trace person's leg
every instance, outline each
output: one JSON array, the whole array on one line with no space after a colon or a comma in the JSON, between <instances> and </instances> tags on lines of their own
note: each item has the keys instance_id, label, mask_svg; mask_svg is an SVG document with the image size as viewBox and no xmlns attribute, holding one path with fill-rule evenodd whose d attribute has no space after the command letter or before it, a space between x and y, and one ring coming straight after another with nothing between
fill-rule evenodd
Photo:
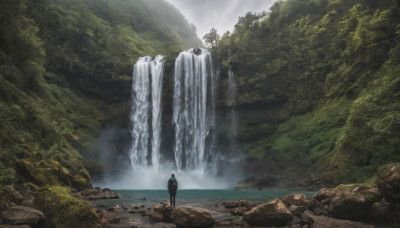
<instances>
[{"instance_id":1,"label":"person's leg","mask_svg":"<svg viewBox=\"0 0 400 228\"><path fill-rule=\"evenodd\" d=\"M170 194L170 206L172 206L173 200L172 202L173 196L173 194Z\"/></svg>"},{"instance_id":2,"label":"person's leg","mask_svg":"<svg viewBox=\"0 0 400 228\"><path fill-rule=\"evenodd\" d=\"M173 194L173 204L175 207L175 198L176 194L177 193Z\"/></svg>"}]
</instances>

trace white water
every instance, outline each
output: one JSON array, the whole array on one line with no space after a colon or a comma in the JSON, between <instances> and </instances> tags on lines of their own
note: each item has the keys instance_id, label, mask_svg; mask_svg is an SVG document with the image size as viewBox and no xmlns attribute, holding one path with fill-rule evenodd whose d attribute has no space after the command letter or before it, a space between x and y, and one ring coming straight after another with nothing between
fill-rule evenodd
<instances>
[{"instance_id":1,"label":"white water","mask_svg":"<svg viewBox=\"0 0 400 228\"><path fill-rule=\"evenodd\" d=\"M174 85L173 116L172 122L175 129L175 139L173 151L174 160L161 159L161 154L166 152L164 148L160 148L161 142L162 92L163 70L164 64L162 56L158 56L153 60L149 57L141 57L134 66L132 88L132 109L131 113L132 129L132 145L130 153L132 169L127 170L117 179L108 179L105 185L117 189L166 189L168 179L173 171L178 180L180 189L225 189L233 186L237 181L230 178L216 176L216 166L219 156L213 147L215 130L215 104L217 79L213 69L211 55L207 50L203 49L197 55L193 53L193 48L179 54L175 62Z\"/></svg>"},{"instance_id":2,"label":"white water","mask_svg":"<svg viewBox=\"0 0 400 228\"><path fill-rule=\"evenodd\" d=\"M132 130L132 144L130 154L131 163L134 170L144 166L151 166L158 171L159 165L159 153L161 142L161 90L164 64L163 57L159 55L153 61L151 57L141 57L134 66L133 72L132 93L132 108L131 112ZM151 151L149 148L149 143L150 129L152 133L151 142Z\"/></svg>"},{"instance_id":3,"label":"white water","mask_svg":"<svg viewBox=\"0 0 400 228\"><path fill-rule=\"evenodd\" d=\"M214 160L214 153L213 148L215 120L216 76L213 71L211 53L204 49L196 49L202 53L195 54L194 49L190 49L180 53L175 62L174 87L173 122L175 129L175 147L174 151L176 167L178 171L193 171L203 173L207 170L212 174L216 171L213 165Z\"/></svg>"}]
</instances>

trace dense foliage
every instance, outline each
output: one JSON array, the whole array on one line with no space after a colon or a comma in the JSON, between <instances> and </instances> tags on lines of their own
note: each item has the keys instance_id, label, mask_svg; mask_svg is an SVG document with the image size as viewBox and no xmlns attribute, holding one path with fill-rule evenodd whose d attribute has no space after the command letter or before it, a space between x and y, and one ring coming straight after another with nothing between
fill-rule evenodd
<instances>
[{"instance_id":1,"label":"dense foliage","mask_svg":"<svg viewBox=\"0 0 400 228\"><path fill-rule=\"evenodd\" d=\"M194 25L189 25L178 10L162 0L14 0L0 2L0 184L30 181L41 185L50 184L60 184L82 189L92 186L86 168L101 170L98 166L83 159L80 154L106 123L125 122L120 116L124 113L127 117L128 110L129 90L132 66L139 56L163 54L169 59L175 58L176 53L187 47L200 45L201 41L197 38Z\"/></svg>"},{"instance_id":2,"label":"dense foliage","mask_svg":"<svg viewBox=\"0 0 400 228\"><path fill-rule=\"evenodd\" d=\"M362 181L374 175L379 168L387 163L400 162L400 1L396 0L375 1L371 0L288 0L275 3L268 14L248 13L239 19L232 34L224 34L217 47L213 50L222 68L226 72L230 64L236 76L238 87L238 103L244 107L267 110L257 132L261 137L245 137L250 132L239 132L239 140L251 145L247 152L251 156L259 159L270 160L293 161L315 171L322 170L326 180L336 182ZM242 117L241 129L247 129ZM228 49L233 54L228 61Z\"/></svg>"}]
</instances>

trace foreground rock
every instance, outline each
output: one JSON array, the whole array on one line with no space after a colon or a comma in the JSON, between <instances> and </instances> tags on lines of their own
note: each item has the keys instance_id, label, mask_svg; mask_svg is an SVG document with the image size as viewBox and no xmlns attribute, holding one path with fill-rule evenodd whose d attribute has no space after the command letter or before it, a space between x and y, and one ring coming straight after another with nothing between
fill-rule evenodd
<instances>
[{"instance_id":1,"label":"foreground rock","mask_svg":"<svg viewBox=\"0 0 400 228\"><path fill-rule=\"evenodd\" d=\"M35 202L35 206L39 209L44 212L47 217L48 221L52 227L74 227L97 228L102 228L102 226L99 218L92 208L92 206L86 201L81 200L72 196L70 193L68 188L59 186L47 186L49 187L44 187L38 190L36 195Z\"/></svg>"},{"instance_id":2,"label":"foreground rock","mask_svg":"<svg viewBox=\"0 0 400 228\"><path fill-rule=\"evenodd\" d=\"M211 212L207 210L202 208L192 207L176 207L178 208L174 208L171 214L170 218L173 223L179 227L194 228L210 228L214 227L215 221L215 219Z\"/></svg>"},{"instance_id":3,"label":"foreground rock","mask_svg":"<svg viewBox=\"0 0 400 228\"><path fill-rule=\"evenodd\" d=\"M87 189L83 191L72 194L79 199L87 200L91 200L108 199L112 199L121 198L121 196L107 188L103 189L99 188L94 188L96 189Z\"/></svg>"},{"instance_id":4,"label":"foreground rock","mask_svg":"<svg viewBox=\"0 0 400 228\"><path fill-rule=\"evenodd\" d=\"M291 195L284 196L282 199L283 202L288 206L294 205L298 207L305 207L307 208L311 206L311 201L309 200L307 200L306 196L303 194L289 194Z\"/></svg>"},{"instance_id":5,"label":"foreground rock","mask_svg":"<svg viewBox=\"0 0 400 228\"><path fill-rule=\"evenodd\" d=\"M303 214L312 221L312 227L315 228L320 228L335 227L342 228L340 227L353 228L372 228L375 226L366 225L356 222L348 220L342 220L326 217L328 216L318 216L314 215L311 211L307 211Z\"/></svg>"},{"instance_id":6,"label":"foreground rock","mask_svg":"<svg viewBox=\"0 0 400 228\"><path fill-rule=\"evenodd\" d=\"M167 222L171 222L170 217L173 209L174 208L170 206L170 201L167 201L163 204L159 204L152 207L150 217L156 221L162 222L161 221Z\"/></svg>"},{"instance_id":7,"label":"foreground rock","mask_svg":"<svg viewBox=\"0 0 400 228\"><path fill-rule=\"evenodd\" d=\"M38 227L45 227L46 225L46 217L43 212L40 211L35 209L21 206L15 206L9 208L2 213L1 213L0 217L2 221L4 224L15 225L28 225L33 228Z\"/></svg>"},{"instance_id":8,"label":"foreground rock","mask_svg":"<svg viewBox=\"0 0 400 228\"><path fill-rule=\"evenodd\" d=\"M385 170L378 174L377 180L377 184L379 188L383 193L384 195L389 201L400 202L400 166L398 165L389 165Z\"/></svg>"},{"instance_id":9,"label":"foreground rock","mask_svg":"<svg viewBox=\"0 0 400 228\"><path fill-rule=\"evenodd\" d=\"M285 225L293 219L293 214L287 209L285 205L280 199L275 199L259 205L253 208L249 211L244 213L243 218L248 224L255 226L280 226Z\"/></svg>"}]
</instances>

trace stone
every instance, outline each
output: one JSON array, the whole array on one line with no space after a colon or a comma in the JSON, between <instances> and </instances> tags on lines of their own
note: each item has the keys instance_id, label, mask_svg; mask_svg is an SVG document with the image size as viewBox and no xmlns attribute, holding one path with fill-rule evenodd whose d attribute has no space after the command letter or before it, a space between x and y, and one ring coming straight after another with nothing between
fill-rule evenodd
<instances>
[{"instance_id":1,"label":"stone","mask_svg":"<svg viewBox=\"0 0 400 228\"><path fill-rule=\"evenodd\" d=\"M390 203L386 202L377 202L372 205L369 211L369 216L367 216L375 221L378 221L385 224L393 224L395 216L395 211L391 207Z\"/></svg>"},{"instance_id":2,"label":"stone","mask_svg":"<svg viewBox=\"0 0 400 228\"><path fill-rule=\"evenodd\" d=\"M101 220L100 220L102 224L114 224L119 223L120 219L120 217L115 213L106 211L102 211L101 215L100 213Z\"/></svg>"},{"instance_id":3,"label":"stone","mask_svg":"<svg viewBox=\"0 0 400 228\"><path fill-rule=\"evenodd\" d=\"M308 208L311 206L311 201L309 200L307 200L306 196L303 194L289 194L291 195L284 196L282 199L283 202L288 206L294 205L296 206L300 206Z\"/></svg>"},{"instance_id":4,"label":"stone","mask_svg":"<svg viewBox=\"0 0 400 228\"><path fill-rule=\"evenodd\" d=\"M330 209L334 216L338 218L345 219L357 219L364 218L368 216L369 209L371 205L371 202L368 197L359 193L349 192L342 192L341 194L337 194L332 200Z\"/></svg>"},{"instance_id":5,"label":"stone","mask_svg":"<svg viewBox=\"0 0 400 228\"><path fill-rule=\"evenodd\" d=\"M11 225L28 225L32 227L42 227L46 226L47 221L45 216L43 212L40 211L35 209L22 206L15 206L9 208L0 215L1 219L2 219L3 223Z\"/></svg>"},{"instance_id":6,"label":"stone","mask_svg":"<svg viewBox=\"0 0 400 228\"><path fill-rule=\"evenodd\" d=\"M153 225L152 228L176 228L176 225L172 223L157 223Z\"/></svg>"},{"instance_id":7,"label":"stone","mask_svg":"<svg viewBox=\"0 0 400 228\"><path fill-rule=\"evenodd\" d=\"M232 215L236 215L240 216L247 211L247 208L245 207L238 207L233 209L232 208L231 213Z\"/></svg>"},{"instance_id":8,"label":"stone","mask_svg":"<svg viewBox=\"0 0 400 228\"><path fill-rule=\"evenodd\" d=\"M72 194L76 197L85 200L91 200L106 199L110 199L121 198L121 196L107 188L103 189L101 189L97 187L98 188L92 189L86 189L80 192L74 193Z\"/></svg>"},{"instance_id":9,"label":"stone","mask_svg":"<svg viewBox=\"0 0 400 228\"><path fill-rule=\"evenodd\" d=\"M244 213L243 218L244 221L253 226L281 226L286 224L293 219L293 214L287 209L285 205L282 201L278 199L272 200L254 207L249 211Z\"/></svg>"},{"instance_id":10,"label":"stone","mask_svg":"<svg viewBox=\"0 0 400 228\"><path fill-rule=\"evenodd\" d=\"M316 216L309 211L305 211L304 215L309 218L312 222L312 227L315 228L337 227L339 228L343 227L350 228L372 228L375 226L369 226L358 222L354 222L349 220L342 220L330 218L326 216Z\"/></svg>"},{"instance_id":11,"label":"stone","mask_svg":"<svg viewBox=\"0 0 400 228\"><path fill-rule=\"evenodd\" d=\"M302 213L306 210L307 210L307 208L303 206L297 206L292 204L289 208L289 209L292 213L296 215L300 215Z\"/></svg>"},{"instance_id":12,"label":"stone","mask_svg":"<svg viewBox=\"0 0 400 228\"><path fill-rule=\"evenodd\" d=\"M377 184L379 188L382 192L385 198L391 201L398 202L400 202L400 166L398 165L391 165L377 175Z\"/></svg>"},{"instance_id":13,"label":"stone","mask_svg":"<svg viewBox=\"0 0 400 228\"><path fill-rule=\"evenodd\" d=\"M192 207L176 207L172 212L170 217L172 222L179 227L194 228L210 228L214 227L215 221L215 219L211 212L207 210L202 208Z\"/></svg>"},{"instance_id":14,"label":"stone","mask_svg":"<svg viewBox=\"0 0 400 228\"><path fill-rule=\"evenodd\" d=\"M162 222L161 221L167 222L171 222L170 217L173 210L173 207L170 206L170 202L169 200L162 204L158 204L152 207L150 217L156 221Z\"/></svg>"},{"instance_id":15,"label":"stone","mask_svg":"<svg viewBox=\"0 0 400 228\"><path fill-rule=\"evenodd\" d=\"M336 194L334 190L329 188L321 188L317 193L312 196L312 199L314 199L324 204L329 204L331 199L336 195L334 194ZM322 202L323 201L325 202Z\"/></svg>"}]
</instances>

